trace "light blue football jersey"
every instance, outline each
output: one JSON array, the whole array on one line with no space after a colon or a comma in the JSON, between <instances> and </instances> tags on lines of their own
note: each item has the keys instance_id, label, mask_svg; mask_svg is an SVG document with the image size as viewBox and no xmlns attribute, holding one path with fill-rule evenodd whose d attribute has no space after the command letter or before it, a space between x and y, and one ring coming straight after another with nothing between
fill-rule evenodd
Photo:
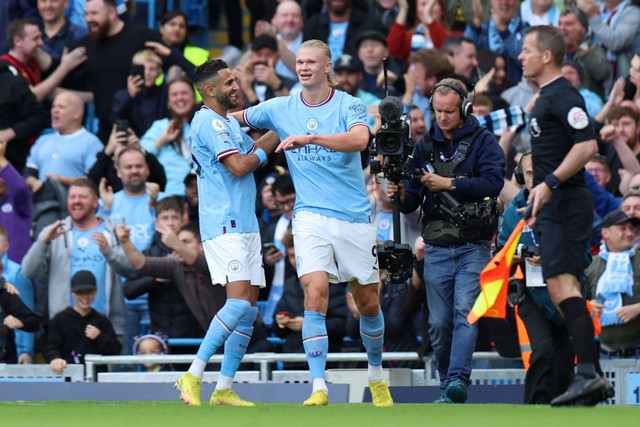
<instances>
[{"instance_id":1,"label":"light blue football jersey","mask_svg":"<svg viewBox=\"0 0 640 427\"><path fill-rule=\"evenodd\" d=\"M199 216L201 236L203 241L225 233L245 233L260 232L255 211L256 195L256 187L253 174L249 173L241 177L235 177L221 162L227 157L237 153L245 155L252 153L255 148L255 143L241 128L236 119L232 117L225 118L204 105L195 115L191 124L190 145L197 179L199 202Z\"/></svg>"},{"instance_id":2,"label":"light blue football jersey","mask_svg":"<svg viewBox=\"0 0 640 427\"><path fill-rule=\"evenodd\" d=\"M370 221L370 203L366 193L364 174L362 169L360 152L339 152L314 144L309 144L298 149L285 151L287 160L296 191L296 199L294 214L298 211L308 211L350 222L366 223ZM284 97L277 97L244 110L244 120L249 126L259 129L270 129L275 131L281 140L291 135L343 133L358 125L367 126L366 108L361 100L341 91L332 89L328 97L323 103L312 105L305 102L301 93Z\"/></svg>"},{"instance_id":3,"label":"light blue football jersey","mask_svg":"<svg viewBox=\"0 0 640 427\"><path fill-rule=\"evenodd\" d=\"M113 194L113 199L110 212L103 212L108 215L114 224L120 224L123 218L130 230L130 238L132 243L138 250L142 251L150 247L155 230L155 209L149 206L150 195L147 192L139 196L128 196L123 189Z\"/></svg>"}]
</instances>

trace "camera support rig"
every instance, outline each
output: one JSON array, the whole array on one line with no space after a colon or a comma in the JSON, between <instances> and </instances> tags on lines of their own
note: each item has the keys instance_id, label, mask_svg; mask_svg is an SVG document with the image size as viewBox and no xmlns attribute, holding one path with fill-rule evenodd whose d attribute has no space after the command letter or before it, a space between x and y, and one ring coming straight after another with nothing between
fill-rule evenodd
<instances>
[{"instance_id":1,"label":"camera support rig","mask_svg":"<svg viewBox=\"0 0 640 427\"><path fill-rule=\"evenodd\" d=\"M420 171L410 171L407 165L407 161L413 152L413 145L411 137L410 119L407 114L403 114L404 107L400 98L388 96L387 67L389 59L385 58L383 62L384 66L385 97L378 106L382 121L382 126L370 143L369 149L372 158L370 165L371 173L375 175L382 173L384 178L397 183L404 179L414 180L421 175ZM393 236L393 241L387 241L376 246L379 268L389 271L385 282L394 284L404 283L411 278L414 259L413 253L410 245L401 243L401 238L399 202L396 198L392 198ZM376 156L382 156L382 161L373 159Z\"/></svg>"}]
</instances>

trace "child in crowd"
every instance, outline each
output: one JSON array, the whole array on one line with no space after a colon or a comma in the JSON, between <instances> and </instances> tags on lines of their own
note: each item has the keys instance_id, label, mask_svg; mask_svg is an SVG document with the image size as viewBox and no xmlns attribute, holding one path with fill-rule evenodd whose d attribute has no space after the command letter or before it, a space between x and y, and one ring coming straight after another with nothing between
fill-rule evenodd
<instances>
[{"instance_id":1,"label":"child in crowd","mask_svg":"<svg viewBox=\"0 0 640 427\"><path fill-rule=\"evenodd\" d=\"M137 337L134 342L132 352L135 355L147 356L148 355L160 355L169 354L169 349L167 339L167 337L160 333L153 334L147 334ZM144 363L143 365L145 372L155 372L173 370L171 366L153 363Z\"/></svg>"},{"instance_id":2,"label":"child in crowd","mask_svg":"<svg viewBox=\"0 0 640 427\"><path fill-rule=\"evenodd\" d=\"M92 308L96 295L97 290L96 277L90 272L82 269L73 275L71 281L71 292L74 300L74 304L54 316L50 323L48 337L44 352L45 359L56 374L61 374L68 363L84 363L85 354L120 355L121 346L109 319Z\"/></svg>"}]
</instances>

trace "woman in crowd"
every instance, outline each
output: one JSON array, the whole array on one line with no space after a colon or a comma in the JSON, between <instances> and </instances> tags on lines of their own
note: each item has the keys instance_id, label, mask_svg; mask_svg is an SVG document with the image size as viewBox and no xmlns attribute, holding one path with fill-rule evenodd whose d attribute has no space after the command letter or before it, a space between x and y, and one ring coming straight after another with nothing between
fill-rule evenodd
<instances>
[{"instance_id":1,"label":"woman in crowd","mask_svg":"<svg viewBox=\"0 0 640 427\"><path fill-rule=\"evenodd\" d=\"M178 49L183 54L185 58L195 66L203 64L209 57L209 51L199 47L187 44L188 26L188 19L186 13L180 10L173 10L165 14L161 19L161 24L159 30L163 41L167 46ZM182 71L179 67L175 66L170 69L166 79L170 81L174 78L180 75Z\"/></svg>"},{"instance_id":2,"label":"woman in crowd","mask_svg":"<svg viewBox=\"0 0 640 427\"><path fill-rule=\"evenodd\" d=\"M184 180L193 167L188 142L190 131L190 123L197 106L192 80L185 77L179 77L169 83L167 87L170 116L156 121L142 137L141 144L146 151L156 156L159 162L164 168L167 179L167 183L165 191L168 195L184 196L185 192Z\"/></svg>"}]
</instances>

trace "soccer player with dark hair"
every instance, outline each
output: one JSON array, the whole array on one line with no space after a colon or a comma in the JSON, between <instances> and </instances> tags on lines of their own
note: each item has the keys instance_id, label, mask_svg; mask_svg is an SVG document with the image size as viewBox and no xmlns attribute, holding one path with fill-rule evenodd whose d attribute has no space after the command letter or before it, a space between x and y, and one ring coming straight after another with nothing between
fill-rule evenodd
<instances>
[{"instance_id":1,"label":"soccer player with dark hair","mask_svg":"<svg viewBox=\"0 0 640 427\"><path fill-rule=\"evenodd\" d=\"M226 113L235 106L240 95L238 84L227 64L221 60L209 60L195 69L194 80L197 89L203 99L204 105L195 115L191 125L191 148L197 177L199 201L200 231L206 259L213 283L227 287L227 301L214 317L189 371L179 378L176 385L181 394L180 398L191 406L200 406L201 380L206 364L220 346L225 345L224 358L216 388L210 400L210 405L255 406L241 398L231 389L234 376L244 355L253 331L253 325L258 313L256 303L260 288L264 286L264 272L262 265L260 233L255 213L256 187L252 172L267 161L267 153L272 151L279 141L272 131L255 142L241 129L238 121Z\"/></svg>"}]
</instances>

